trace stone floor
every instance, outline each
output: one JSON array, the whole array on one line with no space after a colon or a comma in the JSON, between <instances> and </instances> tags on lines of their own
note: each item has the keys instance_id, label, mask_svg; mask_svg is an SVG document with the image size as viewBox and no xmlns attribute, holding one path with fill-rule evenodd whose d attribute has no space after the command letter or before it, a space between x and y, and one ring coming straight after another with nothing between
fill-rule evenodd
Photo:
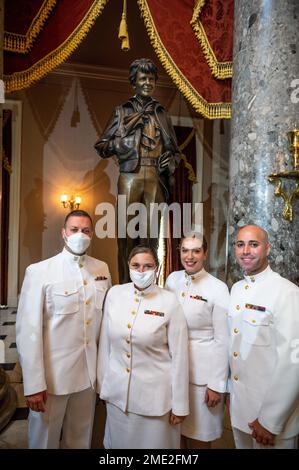
<instances>
[{"instance_id":1,"label":"stone floor","mask_svg":"<svg viewBox=\"0 0 299 470\"><path fill-rule=\"evenodd\" d=\"M28 448L27 442L28 416L28 410L23 393L22 374L17 354L15 334L16 309L8 309L6 310L0 310L0 349L2 357L0 361L2 366L8 375L12 386L16 390L17 396L17 409L11 421L0 433L0 449L24 449ZM102 447L102 443L105 419L105 407L101 402L96 406L95 421L92 442L92 448L98 449ZM230 449L234 448L233 440L229 417L225 414L224 427L224 432L222 438L217 440L213 443L212 448L217 449Z\"/></svg>"},{"instance_id":2,"label":"stone floor","mask_svg":"<svg viewBox=\"0 0 299 470\"><path fill-rule=\"evenodd\" d=\"M11 421L0 433L0 449L9 448L27 448L27 425L28 409L26 405L23 393L22 375L20 366L18 360L16 345L15 333L16 309L10 309L4 310L0 309L0 341L3 341L4 345L1 349L1 366L7 374L9 378L11 386L15 389L17 396L17 409Z\"/></svg>"}]
</instances>

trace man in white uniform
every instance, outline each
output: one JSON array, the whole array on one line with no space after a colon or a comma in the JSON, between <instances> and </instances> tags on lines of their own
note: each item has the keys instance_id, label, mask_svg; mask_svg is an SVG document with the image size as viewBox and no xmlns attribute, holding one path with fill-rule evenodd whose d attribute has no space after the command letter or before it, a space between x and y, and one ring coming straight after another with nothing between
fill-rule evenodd
<instances>
[{"instance_id":1,"label":"man in white uniform","mask_svg":"<svg viewBox=\"0 0 299 470\"><path fill-rule=\"evenodd\" d=\"M23 375L25 398L30 409L29 420L29 448L90 448L95 404L95 392L97 349L102 313L102 305L106 290L111 284L109 270L105 263L85 254L91 240L93 232L92 222L88 212L75 210L66 217L62 235L65 245L61 253L44 261L31 265L27 268L21 292L16 324L17 344Z\"/></svg>"},{"instance_id":2,"label":"man in white uniform","mask_svg":"<svg viewBox=\"0 0 299 470\"><path fill-rule=\"evenodd\" d=\"M232 286L229 314L229 322L231 339L230 345L231 387L231 419L235 441L237 448L295 448L299 429L299 370L298 349L299 327L299 290L297 286L271 270L267 260L270 250L267 232L255 225L247 225L239 230L236 239L235 252L236 258L244 272L244 279Z\"/></svg>"},{"instance_id":3,"label":"man in white uniform","mask_svg":"<svg viewBox=\"0 0 299 470\"><path fill-rule=\"evenodd\" d=\"M182 445L186 448L210 448L211 441L221 437L223 429L224 395L226 391L228 371L228 340L227 315L229 300L228 286L210 274L204 268L204 264L207 257L207 241L199 232L190 232L181 240L180 249L181 263L185 269L171 273L167 279L165 287L175 293L183 308L188 328L189 344L190 386L189 392L190 400L190 413L182 424Z\"/></svg>"}]
</instances>

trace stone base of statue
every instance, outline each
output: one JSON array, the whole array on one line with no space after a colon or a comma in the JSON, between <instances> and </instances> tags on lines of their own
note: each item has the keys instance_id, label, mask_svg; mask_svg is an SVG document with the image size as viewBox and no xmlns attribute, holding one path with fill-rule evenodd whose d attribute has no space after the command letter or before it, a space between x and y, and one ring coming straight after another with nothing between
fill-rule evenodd
<instances>
[{"instance_id":1,"label":"stone base of statue","mask_svg":"<svg viewBox=\"0 0 299 470\"><path fill-rule=\"evenodd\" d=\"M17 398L15 390L10 386L8 377L4 370L0 366L0 431L8 424L12 417L16 409L17 403Z\"/></svg>"}]
</instances>

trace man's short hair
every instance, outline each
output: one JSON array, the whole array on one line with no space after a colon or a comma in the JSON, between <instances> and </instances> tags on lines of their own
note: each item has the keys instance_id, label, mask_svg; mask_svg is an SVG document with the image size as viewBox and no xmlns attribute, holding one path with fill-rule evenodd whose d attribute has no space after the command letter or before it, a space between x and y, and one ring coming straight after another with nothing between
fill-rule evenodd
<instances>
[{"instance_id":1,"label":"man's short hair","mask_svg":"<svg viewBox=\"0 0 299 470\"><path fill-rule=\"evenodd\" d=\"M204 235L203 236L200 232L194 231L190 231L183 237L182 238L180 242L179 248L181 248L183 241L187 238L193 238L197 239L201 243L201 247L203 248L204 253L206 253L208 246L207 241Z\"/></svg>"},{"instance_id":2,"label":"man's short hair","mask_svg":"<svg viewBox=\"0 0 299 470\"><path fill-rule=\"evenodd\" d=\"M93 223L91 217L86 211L77 209L78 210L74 210L67 214L66 218L65 216L64 227L66 227L67 222L69 218L73 216L80 217L85 217L89 218L90 222L91 222L91 226L93 227Z\"/></svg>"},{"instance_id":3,"label":"man's short hair","mask_svg":"<svg viewBox=\"0 0 299 470\"><path fill-rule=\"evenodd\" d=\"M155 64L149 59L145 58L140 58L142 59L137 59L130 65L129 74L129 81L132 86L134 86L136 82L137 76L138 71L148 74L153 74L155 77L156 82L158 79L158 70Z\"/></svg>"}]
</instances>

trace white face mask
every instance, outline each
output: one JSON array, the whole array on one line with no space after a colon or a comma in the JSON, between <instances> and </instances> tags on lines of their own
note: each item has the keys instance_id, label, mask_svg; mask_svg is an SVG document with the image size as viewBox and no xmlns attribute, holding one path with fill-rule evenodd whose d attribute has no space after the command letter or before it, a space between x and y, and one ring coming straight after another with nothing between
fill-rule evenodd
<instances>
[{"instance_id":1,"label":"white face mask","mask_svg":"<svg viewBox=\"0 0 299 470\"><path fill-rule=\"evenodd\" d=\"M76 232L78 233L73 234L68 237L65 236L65 240L66 244L70 250L74 253L78 255L85 253L90 244L91 240L91 238L87 235L81 232Z\"/></svg>"},{"instance_id":2,"label":"white face mask","mask_svg":"<svg viewBox=\"0 0 299 470\"><path fill-rule=\"evenodd\" d=\"M156 275L156 271L154 270L149 270L142 272L137 271L130 269L130 276L131 280L138 288L143 289L150 286L150 285L154 284Z\"/></svg>"}]
</instances>

